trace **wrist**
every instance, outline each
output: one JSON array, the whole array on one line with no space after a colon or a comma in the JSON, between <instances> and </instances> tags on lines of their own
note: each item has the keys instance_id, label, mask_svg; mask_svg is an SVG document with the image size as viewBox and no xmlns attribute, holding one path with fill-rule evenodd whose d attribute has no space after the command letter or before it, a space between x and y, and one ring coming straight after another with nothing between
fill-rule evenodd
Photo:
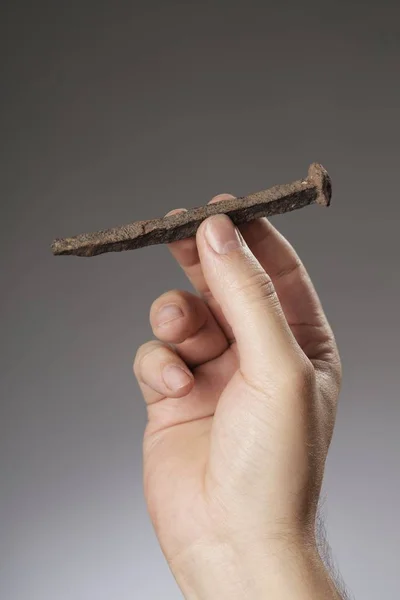
<instances>
[{"instance_id":1,"label":"wrist","mask_svg":"<svg viewBox=\"0 0 400 600\"><path fill-rule=\"evenodd\" d=\"M191 548L185 555L179 558L179 564L170 565L186 600L213 600L217 598L228 598L232 600L242 600L250 598L254 600L294 600L319 600L323 598L327 600L342 600L314 544L305 544L303 548L299 544L293 545L284 544L262 545L248 543L241 548L224 542L203 542L195 548Z\"/></svg>"}]
</instances>

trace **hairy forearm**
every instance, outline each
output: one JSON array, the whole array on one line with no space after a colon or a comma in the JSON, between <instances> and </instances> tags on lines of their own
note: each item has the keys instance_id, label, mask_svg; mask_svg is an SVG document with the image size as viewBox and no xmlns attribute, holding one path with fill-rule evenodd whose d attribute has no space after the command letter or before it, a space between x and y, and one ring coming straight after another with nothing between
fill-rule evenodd
<instances>
[{"instance_id":1,"label":"hairy forearm","mask_svg":"<svg viewBox=\"0 0 400 600\"><path fill-rule=\"evenodd\" d=\"M248 544L245 550L235 549L229 544L202 543L200 547L191 550L182 560L182 568L174 569L175 575L186 600L213 600L217 598L228 598L232 600L326 600L345 600L345 597L341 595L319 555L316 547L301 550L297 547L266 547Z\"/></svg>"}]
</instances>

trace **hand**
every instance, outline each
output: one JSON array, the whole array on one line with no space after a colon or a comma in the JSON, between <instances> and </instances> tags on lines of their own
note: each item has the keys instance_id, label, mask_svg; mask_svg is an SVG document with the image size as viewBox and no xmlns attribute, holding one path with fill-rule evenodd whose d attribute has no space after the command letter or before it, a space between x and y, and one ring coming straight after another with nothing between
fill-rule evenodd
<instances>
[{"instance_id":1,"label":"hand","mask_svg":"<svg viewBox=\"0 0 400 600\"><path fill-rule=\"evenodd\" d=\"M314 525L326 458L332 435L341 378L341 365L334 337L305 268L289 243L265 218L240 227L241 234L225 214L207 218L193 238L169 244L171 251L200 296L182 291L170 291L158 298L151 307L150 321L157 340L143 345L137 352L133 368L147 405L148 421L144 437L144 486L149 512L161 546L172 571L186 598L339 598L316 550ZM224 194L214 198L212 202L233 196Z\"/></svg>"}]
</instances>

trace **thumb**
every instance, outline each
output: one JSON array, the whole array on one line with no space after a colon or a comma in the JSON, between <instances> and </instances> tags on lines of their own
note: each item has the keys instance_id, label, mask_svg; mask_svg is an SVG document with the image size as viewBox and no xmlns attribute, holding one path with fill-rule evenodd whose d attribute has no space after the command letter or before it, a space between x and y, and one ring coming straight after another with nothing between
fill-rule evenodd
<instances>
[{"instance_id":1,"label":"thumb","mask_svg":"<svg viewBox=\"0 0 400 600\"><path fill-rule=\"evenodd\" d=\"M284 383L291 369L300 363L301 352L288 324L271 280L252 253L238 230L227 215L219 214L206 219L199 228L197 234L197 244L203 273L212 294L221 307L223 313L233 331L237 343L242 374L250 383L263 389L267 382Z\"/></svg>"}]
</instances>

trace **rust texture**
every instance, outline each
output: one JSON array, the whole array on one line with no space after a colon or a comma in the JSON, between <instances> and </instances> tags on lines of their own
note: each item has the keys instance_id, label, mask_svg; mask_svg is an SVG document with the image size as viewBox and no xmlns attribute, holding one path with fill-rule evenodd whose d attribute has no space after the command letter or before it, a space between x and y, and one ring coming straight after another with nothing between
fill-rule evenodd
<instances>
[{"instance_id":1,"label":"rust texture","mask_svg":"<svg viewBox=\"0 0 400 600\"><path fill-rule=\"evenodd\" d=\"M326 170L319 163L313 163L309 168L307 178L288 184L275 186L269 189L234 199L222 201L161 218L144 221L138 221L122 226L96 232L82 234L72 237L54 240L51 246L54 255L74 255L88 257L108 252L116 252L135 249L155 244L167 243L193 236L203 220L212 215L223 213L228 215L236 226L264 216L271 216L295 210L314 203L326 206L330 204L332 192L331 180Z\"/></svg>"}]
</instances>

